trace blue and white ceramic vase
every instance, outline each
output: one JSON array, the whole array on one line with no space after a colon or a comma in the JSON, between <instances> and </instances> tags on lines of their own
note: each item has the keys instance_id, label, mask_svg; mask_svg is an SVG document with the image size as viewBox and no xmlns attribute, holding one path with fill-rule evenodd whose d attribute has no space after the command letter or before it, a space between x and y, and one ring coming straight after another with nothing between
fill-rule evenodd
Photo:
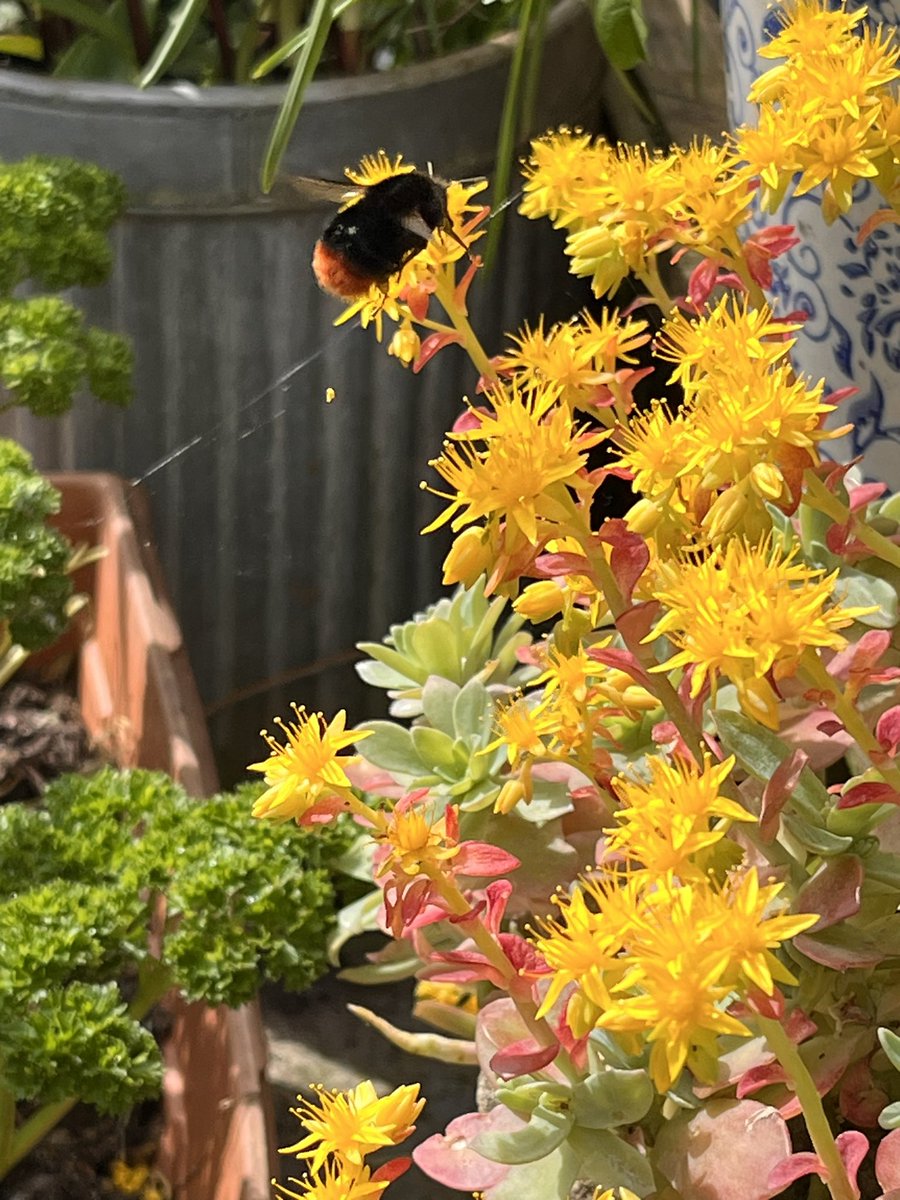
<instances>
[{"instance_id":1,"label":"blue and white ceramic vase","mask_svg":"<svg viewBox=\"0 0 900 1200\"><path fill-rule=\"evenodd\" d=\"M789 194L775 214L756 214L754 225L793 224L802 242L773 262L774 283L771 296L781 314L801 310L809 314L793 353L798 368L813 378L825 377L828 391L852 386L859 390L834 413L833 424L855 423L852 435L833 444L836 457L864 454L863 470L867 478L886 481L893 490L900 490L900 224L883 224L859 246L855 237L866 218L886 204L866 180L849 212L829 226L822 219L818 191L799 197ZM757 107L745 99L753 81L774 63L759 57L756 50L780 30L778 6L763 0L722 0L729 124L733 127L757 124ZM892 26L900 25L900 0L867 0L871 21ZM860 6L851 0L848 8Z\"/></svg>"}]
</instances>

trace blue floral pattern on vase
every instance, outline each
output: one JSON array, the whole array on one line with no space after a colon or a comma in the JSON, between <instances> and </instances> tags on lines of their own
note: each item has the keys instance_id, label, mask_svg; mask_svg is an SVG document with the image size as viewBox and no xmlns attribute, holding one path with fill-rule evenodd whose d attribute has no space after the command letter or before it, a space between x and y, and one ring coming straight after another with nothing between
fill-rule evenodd
<instances>
[{"instance_id":1,"label":"blue floral pattern on vase","mask_svg":"<svg viewBox=\"0 0 900 1200\"><path fill-rule=\"evenodd\" d=\"M863 466L867 478L886 480L894 490L900 490L900 226L889 223L878 228L861 246L856 243L857 232L867 217L886 204L868 182L858 190L852 209L829 226L822 220L818 191L800 197L789 195L774 214L755 212L750 225L794 224L802 242L772 263L774 280L770 294L780 314L801 310L809 314L792 355L799 369L816 380L824 376L828 390L857 387L856 395L841 405L831 421L835 426L854 421L853 434L832 444L837 457L865 454ZM779 9L763 0L722 0L722 22L725 40L726 85L730 125L757 124L757 107L745 99L753 81L773 62L759 57L755 50L779 30ZM872 22L896 26L900 21L900 12L893 0L872 0L867 4Z\"/></svg>"}]
</instances>

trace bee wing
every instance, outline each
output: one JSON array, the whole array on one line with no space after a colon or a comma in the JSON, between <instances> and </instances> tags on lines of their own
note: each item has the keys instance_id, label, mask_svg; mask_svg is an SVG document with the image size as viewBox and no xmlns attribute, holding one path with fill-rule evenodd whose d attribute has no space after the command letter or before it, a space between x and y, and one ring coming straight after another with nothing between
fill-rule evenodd
<instances>
[{"instance_id":1,"label":"bee wing","mask_svg":"<svg viewBox=\"0 0 900 1200\"><path fill-rule=\"evenodd\" d=\"M347 180L343 182L296 176L279 176L269 194L270 199L281 208L298 209L339 205L358 197L364 189L355 186Z\"/></svg>"}]
</instances>

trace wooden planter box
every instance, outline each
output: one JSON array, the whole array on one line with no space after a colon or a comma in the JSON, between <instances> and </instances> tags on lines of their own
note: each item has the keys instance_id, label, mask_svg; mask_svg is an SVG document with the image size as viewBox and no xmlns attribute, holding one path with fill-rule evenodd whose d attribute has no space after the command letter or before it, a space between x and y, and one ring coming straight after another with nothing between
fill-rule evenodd
<instances>
[{"instance_id":1,"label":"wooden planter box","mask_svg":"<svg viewBox=\"0 0 900 1200\"><path fill-rule=\"evenodd\" d=\"M114 749L120 765L164 770L195 795L211 795L219 788L199 698L176 619L165 593L141 492L114 475L72 472L49 476L63 496L57 525L72 541L104 546L107 555L78 574L76 588L91 595L91 604L69 648L78 655L78 696L91 736ZM267 1200L271 1191L272 1120L265 1087L266 1044L256 1002L236 1010L175 1002L173 1033L166 1047L165 1105L166 1125L160 1149L160 1167L172 1184L174 1200Z\"/></svg>"}]
</instances>

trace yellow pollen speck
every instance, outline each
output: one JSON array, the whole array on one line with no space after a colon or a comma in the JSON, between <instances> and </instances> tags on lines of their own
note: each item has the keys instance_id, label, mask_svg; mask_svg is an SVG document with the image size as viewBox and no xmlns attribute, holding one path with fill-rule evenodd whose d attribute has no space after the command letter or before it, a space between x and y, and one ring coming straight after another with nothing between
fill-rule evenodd
<instances>
[{"instance_id":1,"label":"yellow pollen speck","mask_svg":"<svg viewBox=\"0 0 900 1200\"><path fill-rule=\"evenodd\" d=\"M336 394L334 388L328 387L325 393L325 400L326 404L330 404L336 399Z\"/></svg>"}]
</instances>

